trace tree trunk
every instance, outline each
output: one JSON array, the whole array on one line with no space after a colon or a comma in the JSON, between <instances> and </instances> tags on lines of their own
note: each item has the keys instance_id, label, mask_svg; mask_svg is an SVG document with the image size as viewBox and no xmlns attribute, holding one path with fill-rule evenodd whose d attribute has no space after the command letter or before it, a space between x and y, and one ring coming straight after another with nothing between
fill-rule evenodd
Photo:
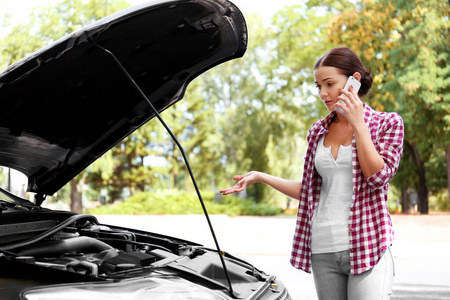
<instances>
[{"instance_id":1,"label":"tree trunk","mask_svg":"<svg viewBox=\"0 0 450 300\"><path fill-rule=\"evenodd\" d=\"M415 159L418 170L419 183L418 192L418 200L419 212L422 214L428 214L428 190L426 185L426 181L425 170L423 162L421 159L420 154L415 143L409 143L410 146Z\"/></svg>"},{"instance_id":2,"label":"tree trunk","mask_svg":"<svg viewBox=\"0 0 450 300\"><path fill-rule=\"evenodd\" d=\"M410 203L410 194L409 189L405 189L403 188L401 189L402 193L401 197L402 201L402 213L404 214L408 214L411 212Z\"/></svg>"},{"instance_id":3,"label":"tree trunk","mask_svg":"<svg viewBox=\"0 0 450 300\"><path fill-rule=\"evenodd\" d=\"M70 180L71 192L71 203L70 208L72 212L78 213L82 213L82 208L83 210L82 203L82 186L81 182L75 179Z\"/></svg>"}]
</instances>

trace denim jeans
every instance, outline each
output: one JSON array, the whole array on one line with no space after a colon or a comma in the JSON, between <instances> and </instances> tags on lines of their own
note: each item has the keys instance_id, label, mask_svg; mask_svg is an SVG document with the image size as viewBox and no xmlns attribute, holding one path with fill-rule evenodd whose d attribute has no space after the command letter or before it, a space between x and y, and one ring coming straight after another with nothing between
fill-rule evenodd
<instances>
[{"instance_id":1,"label":"denim jeans","mask_svg":"<svg viewBox=\"0 0 450 300\"><path fill-rule=\"evenodd\" d=\"M316 290L319 300L389 300L392 293L392 288L394 273L394 268L393 257L390 248L388 248L377 265L372 269L361 274L355 275L350 274L350 256L349 251L343 251L334 253L312 254L312 269Z\"/></svg>"}]
</instances>

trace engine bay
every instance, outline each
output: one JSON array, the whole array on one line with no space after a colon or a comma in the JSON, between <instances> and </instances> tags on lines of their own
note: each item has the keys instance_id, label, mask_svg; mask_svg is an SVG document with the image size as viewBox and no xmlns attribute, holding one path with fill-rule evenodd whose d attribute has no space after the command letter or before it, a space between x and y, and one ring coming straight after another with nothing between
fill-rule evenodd
<instances>
[{"instance_id":1,"label":"engine bay","mask_svg":"<svg viewBox=\"0 0 450 300\"><path fill-rule=\"evenodd\" d=\"M99 224L94 216L90 215L59 215L53 211L52 216L59 216L52 220L37 218L25 222L6 225L0 225L1 234L0 239L0 274L2 278L9 277L21 278L33 272L40 272L40 276L52 278L65 277L61 272L78 276L77 282L92 281L117 280L142 276L149 276L155 272L189 278L195 277L206 286L220 288L226 287L226 278L216 250L206 248L201 245L183 240L152 233L113 226ZM257 286L258 282L268 282L275 279L258 270L248 263L226 253L222 253L227 263L229 273L233 282L244 283ZM47 217L48 213L34 215L41 217ZM24 270L23 274L13 270ZM67 281L74 282L73 277Z\"/></svg>"},{"instance_id":2,"label":"engine bay","mask_svg":"<svg viewBox=\"0 0 450 300\"><path fill-rule=\"evenodd\" d=\"M126 284L132 282L134 288L141 287L140 291L147 294L152 292L146 287L153 286L176 291L181 288L195 299L206 291L211 296L212 290L215 296L206 299L257 299L264 294L264 299L289 299L289 295L284 285L273 276L265 273L246 261L221 250L208 248L200 244L185 240L152 232L98 223L96 216L65 211L52 210L40 207L27 200L19 198L0 189L0 298L13 300L34 299L60 299L57 293L68 291L75 293L74 299L82 299L75 295L89 290L94 294L103 287L114 294L118 285L128 286L128 293L135 292ZM21 297L25 293L34 294L33 298ZM59 291L49 295L41 296L48 291ZM192 296L191 289L200 293Z\"/></svg>"},{"instance_id":3,"label":"engine bay","mask_svg":"<svg viewBox=\"0 0 450 300\"><path fill-rule=\"evenodd\" d=\"M0 225L1 236L0 241L0 248L3 254L1 259L8 259L13 261L73 272L96 277L106 276L116 272L149 266L158 261L169 258L175 259L200 251L193 248L202 246L194 243L140 231L98 224L96 218L90 215L74 215L65 220L56 219L52 220L36 220L5 225ZM72 217L73 222L69 222Z\"/></svg>"},{"instance_id":4,"label":"engine bay","mask_svg":"<svg viewBox=\"0 0 450 300\"><path fill-rule=\"evenodd\" d=\"M151 251L162 248L169 253L173 253L173 251L163 247L151 246L147 243L141 243L136 241L136 234L122 230L115 230L103 225L90 224L82 228L67 227L51 236L34 244L19 248L13 252L17 255L14 260L21 263L35 264L40 266L58 269L96 277L104 277L115 272L139 268L147 266L163 258L152 254Z\"/></svg>"}]
</instances>

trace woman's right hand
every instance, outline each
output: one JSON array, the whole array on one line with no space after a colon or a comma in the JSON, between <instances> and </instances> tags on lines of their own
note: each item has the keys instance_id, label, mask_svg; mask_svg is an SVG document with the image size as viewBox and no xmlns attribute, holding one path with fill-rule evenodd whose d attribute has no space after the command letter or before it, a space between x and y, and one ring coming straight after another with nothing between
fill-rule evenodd
<instances>
[{"instance_id":1,"label":"woman's right hand","mask_svg":"<svg viewBox=\"0 0 450 300\"><path fill-rule=\"evenodd\" d=\"M233 180L239 181L232 187L220 190L221 195L227 195L229 194L241 192L245 190L247 186L260 181L259 177L260 173L261 172L252 171L244 175L237 175L233 177Z\"/></svg>"}]
</instances>

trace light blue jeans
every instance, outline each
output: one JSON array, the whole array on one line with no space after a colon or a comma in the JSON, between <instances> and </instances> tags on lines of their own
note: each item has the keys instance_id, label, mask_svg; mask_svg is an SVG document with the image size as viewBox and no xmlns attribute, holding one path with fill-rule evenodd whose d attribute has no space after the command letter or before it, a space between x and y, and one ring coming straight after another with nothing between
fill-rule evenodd
<instances>
[{"instance_id":1,"label":"light blue jeans","mask_svg":"<svg viewBox=\"0 0 450 300\"><path fill-rule=\"evenodd\" d=\"M312 254L312 269L316 290L319 300L389 300L392 293L392 287L394 275L394 268L393 257L390 248L388 248L377 265L372 269L361 274L355 275L350 274L350 256L349 251L343 251L334 253L316 254Z\"/></svg>"}]
</instances>

